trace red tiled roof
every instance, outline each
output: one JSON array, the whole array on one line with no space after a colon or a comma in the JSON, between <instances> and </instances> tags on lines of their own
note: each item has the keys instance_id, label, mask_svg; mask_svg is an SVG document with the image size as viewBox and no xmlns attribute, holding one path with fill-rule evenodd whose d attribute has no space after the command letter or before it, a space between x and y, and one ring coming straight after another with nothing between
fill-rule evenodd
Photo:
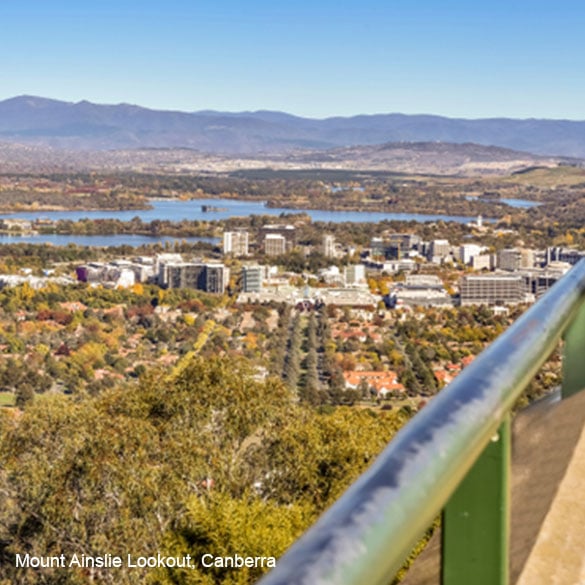
<instances>
[{"instance_id":1,"label":"red tiled roof","mask_svg":"<svg viewBox=\"0 0 585 585\"><path fill-rule=\"evenodd\" d=\"M443 382L446 384L451 382L453 379L453 375L445 370L445 369L440 368L442 369L437 369L433 371L433 373L435 377L438 381Z\"/></svg>"},{"instance_id":2,"label":"red tiled roof","mask_svg":"<svg viewBox=\"0 0 585 585\"><path fill-rule=\"evenodd\" d=\"M351 371L343 373L346 382L346 386L353 388L357 388L363 379L368 385L379 393L394 390L404 391L404 387L402 384L397 382L397 374L392 371Z\"/></svg>"}]
</instances>

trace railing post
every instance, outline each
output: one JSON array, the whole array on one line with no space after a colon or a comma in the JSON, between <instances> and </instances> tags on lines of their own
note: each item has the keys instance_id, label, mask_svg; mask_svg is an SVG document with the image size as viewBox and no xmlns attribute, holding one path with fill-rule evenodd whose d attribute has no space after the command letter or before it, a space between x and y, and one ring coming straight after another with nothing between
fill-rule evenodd
<instances>
[{"instance_id":1,"label":"railing post","mask_svg":"<svg viewBox=\"0 0 585 585\"><path fill-rule=\"evenodd\" d=\"M442 585L507 585L509 581L509 486L510 464L510 415L508 414L501 425L497 435L488 445L450 499L443 513L442 540Z\"/></svg>"},{"instance_id":2,"label":"railing post","mask_svg":"<svg viewBox=\"0 0 585 585\"><path fill-rule=\"evenodd\" d=\"M563 368L562 397L566 398L584 389L585 389L585 301L579 309L575 318L566 330L564 337Z\"/></svg>"}]
</instances>

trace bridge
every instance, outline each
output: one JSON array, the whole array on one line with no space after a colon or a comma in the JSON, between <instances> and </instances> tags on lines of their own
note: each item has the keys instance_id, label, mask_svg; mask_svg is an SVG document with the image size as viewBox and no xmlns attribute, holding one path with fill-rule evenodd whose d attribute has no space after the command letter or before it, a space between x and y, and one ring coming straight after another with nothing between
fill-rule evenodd
<instances>
[{"instance_id":1,"label":"bridge","mask_svg":"<svg viewBox=\"0 0 585 585\"><path fill-rule=\"evenodd\" d=\"M405 585L585 585L585 505L581 494L585 477L585 393L578 394L585 386L585 260L581 261L402 429L373 464L317 522L281 558L274 569L260 581L260 585L389 585L415 544L440 514L441 526L404 581ZM562 338L563 342L563 383L558 393L529 408L511 420L511 408Z\"/></svg>"}]
</instances>

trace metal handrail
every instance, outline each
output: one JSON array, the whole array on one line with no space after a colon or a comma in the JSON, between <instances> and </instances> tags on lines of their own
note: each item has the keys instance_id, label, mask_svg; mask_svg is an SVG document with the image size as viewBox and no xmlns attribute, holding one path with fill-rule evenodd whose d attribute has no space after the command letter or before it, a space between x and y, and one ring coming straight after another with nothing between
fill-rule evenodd
<instances>
[{"instance_id":1,"label":"metal handrail","mask_svg":"<svg viewBox=\"0 0 585 585\"><path fill-rule=\"evenodd\" d=\"M375 462L345 493L289 550L278 562L276 567L260 581L260 585L352 585L356 584L387 585L421 535L439 513L491 439L519 396L551 353L585 301L585 260L582 260L545 295L492 344L399 432Z\"/></svg>"}]
</instances>

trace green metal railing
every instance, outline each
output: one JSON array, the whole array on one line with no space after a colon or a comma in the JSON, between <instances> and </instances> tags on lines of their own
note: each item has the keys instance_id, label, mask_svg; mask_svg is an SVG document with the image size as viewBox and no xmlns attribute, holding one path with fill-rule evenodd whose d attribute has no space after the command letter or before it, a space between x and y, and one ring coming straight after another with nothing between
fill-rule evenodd
<instances>
[{"instance_id":1,"label":"green metal railing","mask_svg":"<svg viewBox=\"0 0 585 585\"><path fill-rule=\"evenodd\" d=\"M582 260L403 428L375 462L289 551L277 562L277 567L260 581L260 585L388 585L417 541L439 513L443 510L443 552L442 575L444 585L506 585L508 580L510 430L510 409L564 335L563 382L562 393L565 397L585 388L585 260Z\"/></svg>"}]
</instances>

